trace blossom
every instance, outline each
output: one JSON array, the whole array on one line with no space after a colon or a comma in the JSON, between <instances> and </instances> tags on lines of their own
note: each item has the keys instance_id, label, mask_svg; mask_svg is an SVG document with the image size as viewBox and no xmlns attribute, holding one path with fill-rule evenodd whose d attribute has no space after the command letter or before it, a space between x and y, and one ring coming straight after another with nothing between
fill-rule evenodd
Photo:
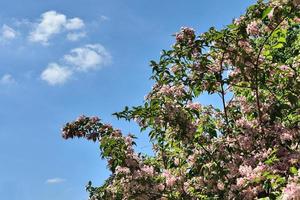
<instances>
[{"instance_id":1,"label":"blossom","mask_svg":"<svg viewBox=\"0 0 300 200\"><path fill-rule=\"evenodd\" d=\"M287 71L291 69L286 65L281 65L279 68L283 71Z\"/></svg>"},{"instance_id":2,"label":"blossom","mask_svg":"<svg viewBox=\"0 0 300 200\"><path fill-rule=\"evenodd\" d=\"M185 193L188 193L188 190L190 186L190 183L188 182L184 182L183 188Z\"/></svg>"},{"instance_id":3,"label":"blossom","mask_svg":"<svg viewBox=\"0 0 300 200\"><path fill-rule=\"evenodd\" d=\"M195 33L194 29L187 27L182 27L179 33L176 34L176 41L180 43L181 42L187 41L188 43L192 43L195 38Z\"/></svg>"},{"instance_id":4,"label":"blossom","mask_svg":"<svg viewBox=\"0 0 300 200\"><path fill-rule=\"evenodd\" d=\"M300 5L300 0L293 0L293 5L296 7Z\"/></svg>"},{"instance_id":5,"label":"blossom","mask_svg":"<svg viewBox=\"0 0 300 200\"><path fill-rule=\"evenodd\" d=\"M243 22L241 21L245 19L244 18L246 17L242 16L238 18L237 17L234 21L234 24L239 25L241 24L239 23Z\"/></svg>"},{"instance_id":6,"label":"blossom","mask_svg":"<svg viewBox=\"0 0 300 200\"><path fill-rule=\"evenodd\" d=\"M178 160L180 159L176 158L174 159L174 163L177 167L178 166L180 161Z\"/></svg>"},{"instance_id":7,"label":"blossom","mask_svg":"<svg viewBox=\"0 0 300 200\"><path fill-rule=\"evenodd\" d=\"M279 69L285 72L287 72L285 73L289 76L287 77L292 77L294 75L294 71L288 66L286 65L282 65L278 67L280 68Z\"/></svg>"},{"instance_id":8,"label":"blossom","mask_svg":"<svg viewBox=\"0 0 300 200\"><path fill-rule=\"evenodd\" d=\"M133 139L131 136L127 136L126 138L125 136L125 143L128 145L132 145Z\"/></svg>"},{"instance_id":9,"label":"blossom","mask_svg":"<svg viewBox=\"0 0 300 200\"><path fill-rule=\"evenodd\" d=\"M300 185L293 182L291 183L290 183L284 188L283 193L282 200L295 200L300 199Z\"/></svg>"},{"instance_id":10,"label":"blossom","mask_svg":"<svg viewBox=\"0 0 300 200\"><path fill-rule=\"evenodd\" d=\"M238 178L237 181L237 186L239 187L243 187L245 183L245 179L243 178Z\"/></svg>"},{"instance_id":11,"label":"blossom","mask_svg":"<svg viewBox=\"0 0 300 200\"><path fill-rule=\"evenodd\" d=\"M188 108L194 110L198 110L202 107L201 106L199 103L193 102L187 102L189 103L185 106Z\"/></svg>"},{"instance_id":12,"label":"blossom","mask_svg":"<svg viewBox=\"0 0 300 200\"><path fill-rule=\"evenodd\" d=\"M159 91L157 92L161 95L171 96L178 97L182 97L184 94L184 86L182 85L176 85L172 86L168 85L162 85Z\"/></svg>"},{"instance_id":13,"label":"blossom","mask_svg":"<svg viewBox=\"0 0 300 200\"><path fill-rule=\"evenodd\" d=\"M273 19L274 15L274 8L272 8L272 10L267 14L269 15L267 15L270 20Z\"/></svg>"},{"instance_id":14,"label":"blossom","mask_svg":"<svg viewBox=\"0 0 300 200\"><path fill-rule=\"evenodd\" d=\"M195 164L196 159L194 153L193 155L189 155L187 161L189 164L190 166L191 164L191 166Z\"/></svg>"},{"instance_id":15,"label":"blossom","mask_svg":"<svg viewBox=\"0 0 300 200\"><path fill-rule=\"evenodd\" d=\"M166 185L166 186L171 187L176 183L177 179L175 176L170 173L171 172L167 170L163 170L165 171L162 173L162 176L165 177Z\"/></svg>"},{"instance_id":16,"label":"blossom","mask_svg":"<svg viewBox=\"0 0 300 200\"><path fill-rule=\"evenodd\" d=\"M181 67L180 65L173 65L170 69L173 73L177 73L176 72L180 71Z\"/></svg>"},{"instance_id":17,"label":"blossom","mask_svg":"<svg viewBox=\"0 0 300 200\"><path fill-rule=\"evenodd\" d=\"M220 190L224 190L225 188L224 183L219 181L217 184L217 188Z\"/></svg>"},{"instance_id":18,"label":"blossom","mask_svg":"<svg viewBox=\"0 0 300 200\"><path fill-rule=\"evenodd\" d=\"M154 168L152 166L148 166L146 165L142 167L141 170L143 172L149 176L153 176L154 174Z\"/></svg>"},{"instance_id":19,"label":"blossom","mask_svg":"<svg viewBox=\"0 0 300 200\"><path fill-rule=\"evenodd\" d=\"M254 36L259 34L259 25L258 21L253 21L247 26L246 30L249 35L254 35Z\"/></svg>"},{"instance_id":20,"label":"blossom","mask_svg":"<svg viewBox=\"0 0 300 200\"><path fill-rule=\"evenodd\" d=\"M161 191L163 191L165 188L164 184L159 184L158 186L158 190Z\"/></svg>"},{"instance_id":21,"label":"blossom","mask_svg":"<svg viewBox=\"0 0 300 200\"><path fill-rule=\"evenodd\" d=\"M129 174L130 173L130 169L126 167L117 166L115 170L115 173L118 174Z\"/></svg>"},{"instance_id":22,"label":"blossom","mask_svg":"<svg viewBox=\"0 0 300 200\"><path fill-rule=\"evenodd\" d=\"M212 29L196 38L194 29L184 27L176 35L176 42L171 51L163 51L159 62L152 64L154 84L144 103L140 106L126 109L117 115L128 120L134 119L141 126L149 129L154 155L150 156L135 152L134 143L135 137L122 135L121 131L101 122L99 118L82 116L77 120L67 124L63 129L63 138L83 137L89 140L97 140L100 144L101 156L107 160L112 174L107 182L100 188L101 192L96 188L89 190L91 199L138 199L199 199L200 194L207 195L207 199L254 199L265 197L270 193L265 186L270 180L274 197L289 200L300 199L300 171L299 167L300 155L298 143L300 135L298 123L297 100L299 96L297 89L299 78L298 74L299 62L299 46L295 45L299 27L294 22L300 21L297 17L298 11L292 4L298 5L298 1L282 0L272 0L269 2L261 1L231 25L222 30ZM203 105L197 102L199 95L206 92L219 95L221 106ZM284 37L291 38L290 42L282 43L284 52L273 46L284 29ZM263 32L272 30L276 27L273 35ZM267 18L260 19L270 9Z\"/></svg>"},{"instance_id":23,"label":"blossom","mask_svg":"<svg viewBox=\"0 0 300 200\"><path fill-rule=\"evenodd\" d=\"M170 187L172 187L176 182L176 178L173 176L169 177L167 177L166 180L166 185Z\"/></svg>"},{"instance_id":24,"label":"blossom","mask_svg":"<svg viewBox=\"0 0 300 200\"><path fill-rule=\"evenodd\" d=\"M283 141L289 141L293 140L293 134L292 133L287 131L288 132L283 132L280 136L281 141L285 142Z\"/></svg>"},{"instance_id":25,"label":"blossom","mask_svg":"<svg viewBox=\"0 0 300 200\"><path fill-rule=\"evenodd\" d=\"M248 165L244 166L242 164L239 168L239 171L242 176L246 176L250 175L253 171L252 167L250 166L246 166Z\"/></svg>"},{"instance_id":26,"label":"blossom","mask_svg":"<svg viewBox=\"0 0 300 200\"><path fill-rule=\"evenodd\" d=\"M294 18L294 20L296 23L300 23L300 18L299 17L295 17L297 18Z\"/></svg>"},{"instance_id":27,"label":"blossom","mask_svg":"<svg viewBox=\"0 0 300 200\"><path fill-rule=\"evenodd\" d=\"M249 42L250 41L244 40L239 40L238 43L239 46L244 49L246 53L251 53L253 50Z\"/></svg>"}]
</instances>

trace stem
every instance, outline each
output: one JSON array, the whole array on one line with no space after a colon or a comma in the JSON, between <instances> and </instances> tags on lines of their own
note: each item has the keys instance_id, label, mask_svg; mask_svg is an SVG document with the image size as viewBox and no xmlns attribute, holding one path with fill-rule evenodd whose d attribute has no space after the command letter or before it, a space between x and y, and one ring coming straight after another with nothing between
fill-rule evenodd
<instances>
[{"instance_id":1,"label":"stem","mask_svg":"<svg viewBox=\"0 0 300 200\"><path fill-rule=\"evenodd\" d=\"M214 160L212 154L200 143L199 142L200 147L205 151L211 160Z\"/></svg>"},{"instance_id":2,"label":"stem","mask_svg":"<svg viewBox=\"0 0 300 200\"><path fill-rule=\"evenodd\" d=\"M229 133L229 122L228 117L226 104L225 100L225 96L224 83L222 74L223 70L223 63L225 52L224 53L223 51L222 56L220 63L220 71L219 76L220 80L221 94L222 101L223 107L225 117L226 127L226 131L228 135Z\"/></svg>"}]
</instances>

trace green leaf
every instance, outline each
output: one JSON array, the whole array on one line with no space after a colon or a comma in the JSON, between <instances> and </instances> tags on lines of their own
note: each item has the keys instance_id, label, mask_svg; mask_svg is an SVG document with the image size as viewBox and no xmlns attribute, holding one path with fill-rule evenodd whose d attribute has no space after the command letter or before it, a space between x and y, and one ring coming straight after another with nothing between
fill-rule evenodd
<instances>
[{"instance_id":1,"label":"green leaf","mask_svg":"<svg viewBox=\"0 0 300 200\"><path fill-rule=\"evenodd\" d=\"M286 43L286 38L285 37L282 37L278 38L278 43Z\"/></svg>"},{"instance_id":2,"label":"green leaf","mask_svg":"<svg viewBox=\"0 0 300 200\"><path fill-rule=\"evenodd\" d=\"M270 12L272 11L272 7L270 7L266 8L263 12L262 17L261 19L265 19Z\"/></svg>"},{"instance_id":3,"label":"green leaf","mask_svg":"<svg viewBox=\"0 0 300 200\"><path fill-rule=\"evenodd\" d=\"M283 47L284 46L283 43L278 43L272 47L275 49L279 49Z\"/></svg>"},{"instance_id":4,"label":"green leaf","mask_svg":"<svg viewBox=\"0 0 300 200\"><path fill-rule=\"evenodd\" d=\"M235 24L231 24L227 26L228 28L233 29L239 27Z\"/></svg>"},{"instance_id":5,"label":"green leaf","mask_svg":"<svg viewBox=\"0 0 300 200\"><path fill-rule=\"evenodd\" d=\"M296 167L292 166L293 167L290 167L289 171L293 174L295 175L298 174L298 171Z\"/></svg>"}]
</instances>

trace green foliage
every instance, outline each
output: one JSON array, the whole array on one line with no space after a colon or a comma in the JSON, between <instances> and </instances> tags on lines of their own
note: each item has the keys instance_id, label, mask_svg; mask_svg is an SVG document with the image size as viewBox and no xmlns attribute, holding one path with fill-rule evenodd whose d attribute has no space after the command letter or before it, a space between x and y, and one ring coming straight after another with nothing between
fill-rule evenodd
<instances>
[{"instance_id":1,"label":"green foliage","mask_svg":"<svg viewBox=\"0 0 300 200\"><path fill-rule=\"evenodd\" d=\"M112 173L109 179L100 187L92 187L90 182L87 187L91 200L110 199L159 199L164 200L207 199L300 199L300 144L300 55L300 16L298 0L283 1L279 0L265 1L260 0L247 9L246 13L222 30L212 28L197 37L193 29L184 27L175 35L176 41L171 50L163 50L158 61L151 61L152 77L155 83L142 105L130 108L126 106L123 111L113 114L119 119L138 122L142 132L147 130L154 150L154 156L149 156L134 152L134 135L123 136L119 130L101 122L98 118L81 117L75 121L67 124L63 130L63 138L83 137L100 143L101 157L108 160L108 166ZM213 106L204 106L196 101L203 94L216 95L220 97L221 109Z\"/></svg>"}]
</instances>

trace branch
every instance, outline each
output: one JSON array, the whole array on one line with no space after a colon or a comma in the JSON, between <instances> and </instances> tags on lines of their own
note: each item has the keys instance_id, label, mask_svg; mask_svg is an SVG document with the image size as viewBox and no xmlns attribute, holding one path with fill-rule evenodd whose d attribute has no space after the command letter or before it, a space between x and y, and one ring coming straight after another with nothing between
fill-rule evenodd
<instances>
[{"instance_id":1,"label":"branch","mask_svg":"<svg viewBox=\"0 0 300 200\"><path fill-rule=\"evenodd\" d=\"M258 112L258 116L260 124L262 128L263 134L264 132L264 130L262 126L262 119L261 106L259 98L259 82L258 78L259 64L259 59L263 50L265 45L272 35L286 18L288 16L285 16L274 28L267 37L266 37L261 46L258 53L255 64L255 91L256 103Z\"/></svg>"}]
</instances>

